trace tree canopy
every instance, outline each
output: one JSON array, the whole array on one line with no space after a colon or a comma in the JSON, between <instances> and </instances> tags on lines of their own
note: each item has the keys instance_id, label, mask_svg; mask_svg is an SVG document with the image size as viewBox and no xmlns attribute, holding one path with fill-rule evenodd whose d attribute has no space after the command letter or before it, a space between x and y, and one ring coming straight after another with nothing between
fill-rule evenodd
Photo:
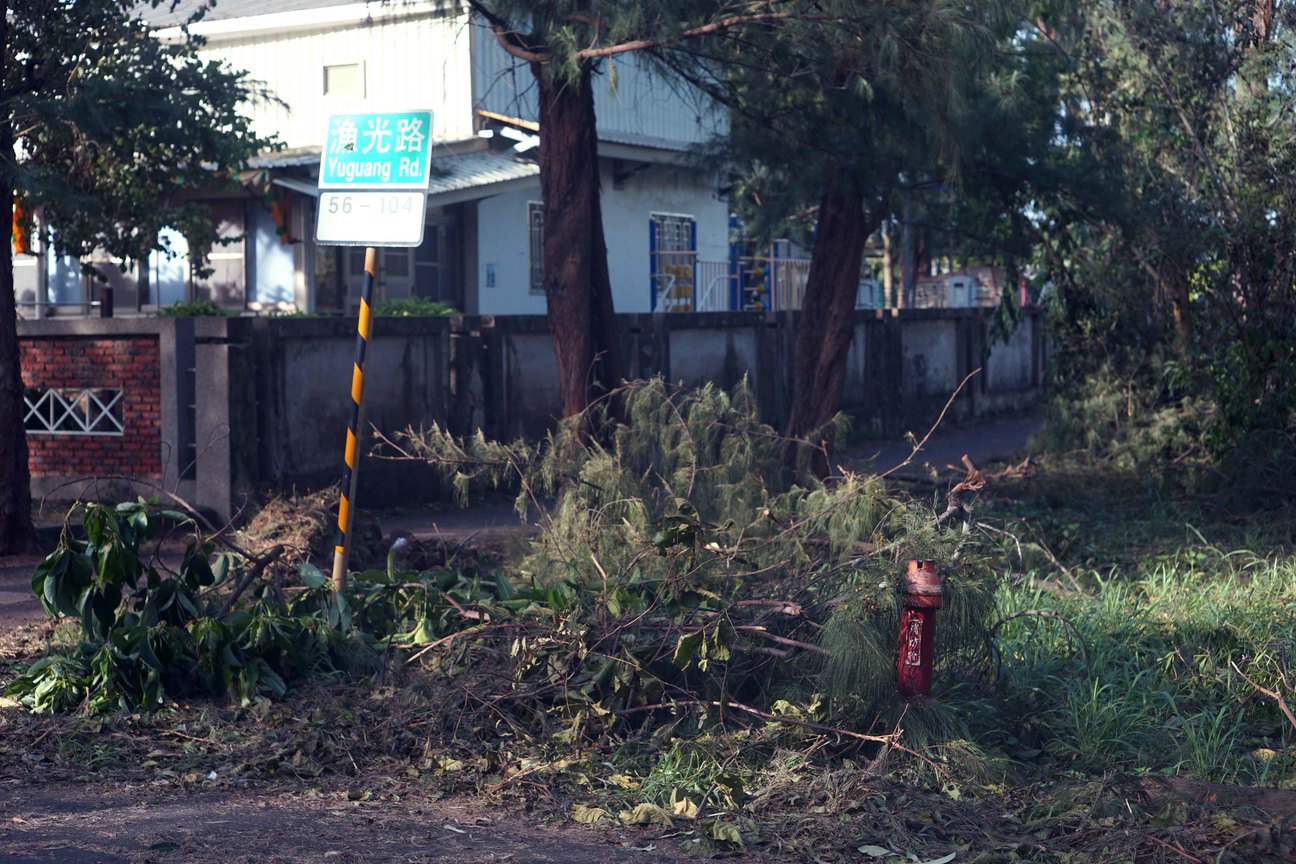
<instances>
[{"instance_id":1,"label":"tree canopy","mask_svg":"<svg viewBox=\"0 0 1296 864\"><path fill-rule=\"evenodd\" d=\"M93 0L72 3L61 0L0 0L0 199L20 198L23 213L39 213L44 238L62 253L82 256L99 249L128 266L159 246L159 231L168 226L188 235L197 250L209 246L214 233L204 211L185 193L233 182L233 171L270 143L254 135L240 105L257 94L243 74L197 56L200 41L186 34L164 44L138 16L132 0ZM0 243L0 479L0 552L31 544L29 488L10 246Z\"/></svg>"},{"instance_id":2,"label":"tree canopy","mask_svg":"<svg viewBox=\"0 0 1296 864\"><path fill-rule=\"evenodd\" d=\"M1296 321L1296 80L1293 8L1270 0L1236 0L1213 4L1115 3L1093 0L1079 4L1042 4L1036 38L1059 56L1058 124L1050 141L1052 176L1034 187L1029 217L1038 243L1040 269L1053 285L1059 342L1076 372L1113 359L1141 363L1154 355L1169 363L1169 392L1191 388L1211 399L1217 410L1206 421L1216 446L1229 446L1253 430L1291 425L1296 399L1289 384L1296 362L1291 333Z\"/></svg>"},{"instance_id":3,"label":"tree canopy","mask_svg":"<svg viewBox=\"0 0 1296 864\"><path fill-rule=\"evenodd\" d=\"M865 242L914 190L956 179L961 152L975 147L982 132L968 106L1005 97L1012 87L1012 69L991 63L997 43L1020 17L1010 4L983 4L975 9L959 3L845 2L814 3L814 14L792 17L698 51L685 46L665 49L665 62L730 108L732 127L720 150L735 177L736 207L746 218L751 232L764 236L792 233L813 248L798 328L791 413L786 428L789 460L800 448L793 442L828 424L840 410L848 348L853 334L852 318ZM816 471L827 472L827 458L820 458Z\"/></svg>"}]
</instances>

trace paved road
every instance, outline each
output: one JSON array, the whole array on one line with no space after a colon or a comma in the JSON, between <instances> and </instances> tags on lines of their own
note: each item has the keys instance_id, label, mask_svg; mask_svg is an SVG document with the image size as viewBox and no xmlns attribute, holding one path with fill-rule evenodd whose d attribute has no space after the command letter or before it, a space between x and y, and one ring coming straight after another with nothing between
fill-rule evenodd
<instances>
[{"instance_id":1,"label":"paved road","mask_svg":"<svg viewBox=\"0 0 1296 864\"><path fill-rule=\"evenodd\" d=\"M946 465L961 466L961 458L965 453L976 466L981 467L993 462L1019 458L1026 447L1028 441L1042 426L1042 419L1038 414L989 421L948 430L937 429L907 467L896 473L922 471L924 464L942 470ZM842 455L842 463L853 469L886 471L902 463L914 451L911 443L901 440L862 443L850 446ZM926 430L917 430L915 434L920 438Z\"/></svg>"}]
</instances>

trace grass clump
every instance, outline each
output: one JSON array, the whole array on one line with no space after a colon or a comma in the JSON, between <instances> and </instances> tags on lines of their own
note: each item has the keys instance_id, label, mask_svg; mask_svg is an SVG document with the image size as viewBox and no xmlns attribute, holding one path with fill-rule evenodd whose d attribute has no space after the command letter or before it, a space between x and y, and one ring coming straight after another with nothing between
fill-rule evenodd
<instances>
[{"instance_id":1,"label":"grass clump","mask_svg":"<svg viewBox=\"0 0 1296 864\"><path fill-rule=\"evenodd\" d=\"M1265 699L1256 687L1290 694L1290 674L1285 665L1296 640L1296 567L1290 559L1226 556L1221 559L1157 563L1135 576L1118 570L1095 579L1096 593L1057 592L1031 577L1018 589L999 593L1000 614L1013 617L998 630L1001 667L1017 727L1016 744L1040 750L1060 763L1085 772L1123 771L1180 775L1206 781L1266 785L1296 781L1296 761L1290 753L1296 730L1273 699ZM1020 613L1044 610L1070 622L1068 629L1056 619Z\"/></svg>"}]
</instances>

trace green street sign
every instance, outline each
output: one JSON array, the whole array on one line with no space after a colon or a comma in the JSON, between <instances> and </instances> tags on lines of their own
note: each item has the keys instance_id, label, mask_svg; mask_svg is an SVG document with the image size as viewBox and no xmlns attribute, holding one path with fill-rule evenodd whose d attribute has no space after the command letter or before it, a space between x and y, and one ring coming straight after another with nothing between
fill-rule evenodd
<instances>
[{"instance_id":1,"label":"green street sign","mask_svg":"<svg viewBox=\"0 0 1296 864\"><path fill-rule=\"evenodd\" d=\"M329 117L318 184L320 189L399 189L426 190L430 168L432 111L424 110L384 113L335 114Z\"/></svg>"}]
</instances>

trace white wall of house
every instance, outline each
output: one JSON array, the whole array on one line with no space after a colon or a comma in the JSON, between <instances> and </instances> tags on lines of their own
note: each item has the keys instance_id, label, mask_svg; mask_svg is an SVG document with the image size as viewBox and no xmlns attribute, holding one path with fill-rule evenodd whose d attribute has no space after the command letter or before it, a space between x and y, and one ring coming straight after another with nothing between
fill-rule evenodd
<instances>
[{"instance_id":1,"label":"white wall of house","mask_svg":"<svg viewBox=\"0 0 1296 864\"><path fill-rule=\"evenodd\" d=\"M278 133L288 147L319 144L328 113L429 107L436 112L434 135L440 140L460 140L473 135L473 109L478 107L529 120L536 120L536 87L529 67L502 51L492 33L455 6L427 0L403 0L397 3L339 3L334 7L252 15L200 24L193 29L209 40L204 55L247 71L253 80L265 82L287 106L266 99L252 107L255 128L262 133ZM727 129L727 115L698 91L657 74L643 58L630 53L603 60L593 88L600 133L605 140L635 143L653 140L686 145L703 142ZM325 67L362 64L363 93L357 96L330 96L325 94Z\"/></svg>"},{"instance_id":2,"label":"white wall of house","mask_svg":"<svg viewBox=\"0 0 1296 864\"><path fill-rule=\"evenodd\" d=\"M716 192L716 181L700 171L667 165L653 165L627 179L616 189L611 165L605 161L602 172L604 226L609 248L609 267L616 311L621 312L652 312L652 286L650 280L650 223L653 212L691 216L697 225L697 257L701 260L724 261L728 256L728 203Z\"/></svg>"},{"instance_id":3,"label":"white wall of house","mask_svg":"<svg viewBox=\"0 0 1296 864\"><path fill-rule=\"evenodd\" d=\"M616 189L610 159L602 170L604 226L615 309L619 312L651 312L650 255L650 223L653 212L693 216L697 224L698 257L703 260L725 261L728 256L728 203L717 195L715 181L704 173L672 166L654 165L629 178ZM477 282L480 314L545 314L545 296L530 292L530 243L527 212L528 202L541 200L538 182L534 187L498 195L478 201L478 238Z\"/></svg>"},{"instance_id":4,"label":"white wall of house","mask_svg":"<svg viewBox=\"0 0 1296 864\"><path fill-rule=\"evenodd\" d=\"M255 131L263 135L277 134L287 148L322 144L328 114L337 113L429 108L434 111L433 135L436 140L459 140L473 136L473 113L466 16L432 12L398 4L390 7L391 17L380 17L365 25L363 20L310 30L291 29L281 33L240 37L237 33L210 35L204 57L224 60L237 69L247 70L251 79L267 84L279 101L264 98L249 107ZM363 88L357 96L325 94L325 67L359 65ZM241 19L243 25L254 27L257 17ZM366 7L358 4L361 17Z\"/></svg>"},{"instance_id":5,"label":"white wall of house","mask_svg":"<svg viewBox=\"0 0 1296 864\"><path fill-rule=\"evenodd\" d=\"M477 283L480 314L544 314L547 310L544 295L530 293L530 243L528 219L528 202L541 201L539 181L533 187L510 191L479 201L477 217L478 244ZM492 269L494 286L490 285Z\"/></svg>"}]
</instances>

